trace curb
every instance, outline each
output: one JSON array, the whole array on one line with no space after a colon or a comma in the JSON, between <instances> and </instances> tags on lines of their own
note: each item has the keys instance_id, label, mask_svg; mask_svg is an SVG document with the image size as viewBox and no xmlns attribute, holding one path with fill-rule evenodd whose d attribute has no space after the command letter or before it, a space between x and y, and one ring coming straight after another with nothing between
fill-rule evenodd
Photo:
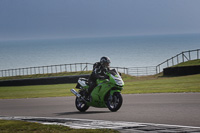
<instances>
[{"instance_id":1,"label":"curb","mask_svg":"<svg viewBox=\"0 0 200 133\"><path fill-rule=\"evenodd\" d=\"M106 129L112 129L117 130L123 133L133 132L136 133L183 133L181 132L188 133L195 133L200 132L200 127L185 126L173 125L158 124L148 123L127 122L121 121L108 121L100 120L82 119L64 118L44 117L12 117L0 116L0 119L9 120L19 120L31 122L35 122L45 124L50 124L67 126L71 128L80 129Z\"/></svg>"}]
</instances>

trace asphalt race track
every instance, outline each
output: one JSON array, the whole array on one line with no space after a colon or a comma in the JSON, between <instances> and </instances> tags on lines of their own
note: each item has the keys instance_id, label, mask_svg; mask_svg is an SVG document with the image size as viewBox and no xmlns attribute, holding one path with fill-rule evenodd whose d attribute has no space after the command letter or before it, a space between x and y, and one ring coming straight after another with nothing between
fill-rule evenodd
<instances>
[{"instance_id":1,"label":"asphalt race track","mask_svg":"<svg viewBox=\"0 0 200 133\"><path fill-rule=\"evenodd\" d=\"M0 116L22 116L45 117L69 118L86 119L104 120L115 121L137 122L144 123L148 123L165 124L174 125L191 126L200 127L200 93L164 93L162 94L131 94L123 95L123 104L121 108L118 112L111 112L106 108L96 108L90 107L87 112L83 113L78 112L74 104L75 96L71 97L42 98L20 99L10 99L0 100Z\"/></svg>"}]
</instances>

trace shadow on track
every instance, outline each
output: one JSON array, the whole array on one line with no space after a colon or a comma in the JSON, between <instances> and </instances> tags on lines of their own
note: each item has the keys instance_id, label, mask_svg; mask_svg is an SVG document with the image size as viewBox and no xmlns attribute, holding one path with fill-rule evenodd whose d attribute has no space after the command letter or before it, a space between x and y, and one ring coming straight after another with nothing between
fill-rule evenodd
<instances>
[{"instance_id":1,"label":"shadow on track","mask_svg":"<svg viewBox=\"0 0 200 133\"><path fill-rule=\"evenodd\" d=\"M71 115L80 114L95 114L106 113L110 113L110 111L93 111L81 112L77 111L75 112L66 112L58 113L54 113L58 116Z\"/></svg>"}]
</instances>

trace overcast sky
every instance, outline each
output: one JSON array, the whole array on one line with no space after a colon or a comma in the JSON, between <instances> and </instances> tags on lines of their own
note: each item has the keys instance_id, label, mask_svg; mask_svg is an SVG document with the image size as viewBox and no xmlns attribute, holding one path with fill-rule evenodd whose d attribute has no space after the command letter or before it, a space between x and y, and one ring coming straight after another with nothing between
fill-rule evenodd
<instances>
[{"instance_id":1,"label":"overcast sky","mask_svg":"<svg viewBox=\"0 0 200 133\"><path fill-rule=\"evenodd\" d=\"M196 33L200 33L200 0L0 0L0 40L15 39L23 39L54 38L65 37L63 38L78 37L103 36L132 35L153 34Z\"/></svg>"}]
</instances>

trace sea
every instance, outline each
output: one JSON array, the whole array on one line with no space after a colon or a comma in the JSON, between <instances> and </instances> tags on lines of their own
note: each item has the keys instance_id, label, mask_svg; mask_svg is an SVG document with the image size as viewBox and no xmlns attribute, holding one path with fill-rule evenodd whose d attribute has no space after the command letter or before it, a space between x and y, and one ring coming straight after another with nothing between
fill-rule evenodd
<instances>
[{"instance_id":1,"label":"sea","mask_svg":"<svg viewBox=\"0 0 200 133\"><path fill-rule=\"evenodd\" d=\"M127 36L120 36L98 37L72 38L49 39L15 40L0 40L0 70L12 69L21 68L43 66L64 64L77 63L94 63L99 61L102 56L108 56L111 60L111 66L116 67L138 67L155 66L172 57L184 51L198 49L200 49L200 33L198 34L182 34L160 35L149 35Z\"/></svg>"}]
</instances>

